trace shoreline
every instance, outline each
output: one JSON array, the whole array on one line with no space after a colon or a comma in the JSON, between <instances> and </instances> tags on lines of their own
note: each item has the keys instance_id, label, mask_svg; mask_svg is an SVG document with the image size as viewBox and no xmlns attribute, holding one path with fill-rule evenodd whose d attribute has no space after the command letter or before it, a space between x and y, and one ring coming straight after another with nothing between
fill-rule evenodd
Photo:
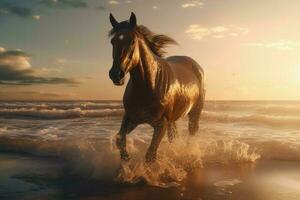
<instances>
[{"instance_id":1,"label":"shoreline","mask_svg":"<svg viewBox=\"0 0 300 200\"><path fill-rule=\"evenodd\" d=\"M165 199L204 199L211 200L213 199L252 200L274 199L285 200L288 196L290 200L299 199L300 195L300 162L271 160L269 161L258 161L255 165L244 164L228 166L215 165L196 170L190 173L187 178L179 188L161 188L147 185L143 183L136 184L118 183L113 180L95 180L72 174L67 167L64 161L53 158L12 153L0 152L0 198L3 199L56 199L81 199L85 200L94 199L109 199L113 200L122 199L151 199L158 197Z\"/></svg>"}]
</instances>

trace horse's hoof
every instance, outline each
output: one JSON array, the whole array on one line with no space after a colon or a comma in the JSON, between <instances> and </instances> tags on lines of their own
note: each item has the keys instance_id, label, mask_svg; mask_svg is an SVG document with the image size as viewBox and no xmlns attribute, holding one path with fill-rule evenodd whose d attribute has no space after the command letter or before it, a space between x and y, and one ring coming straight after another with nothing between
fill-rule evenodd
<instances>
[{"instance_id":1,"label":"horse's hoof","mask_svg":"<svg viewBox=\"0 0 300 200\"><path fill-rule=\"evenodd\" d=\"M152 154L147 154L145 160L146 158L146 163L150 164L155 162L156 160L156 156Z\"/></svg>"},{"instance_id":2,"label":"horse's hoof","mask_svg":"<svg viewBox=\"0 0 300 200\"><path fill-rule=\"evenodd\" d=\"M121 157L122 161L124 161L128 162L130 160L130 156L126 153L127 154L122 154Z\"/></svg>"},{"instance_id":3,"label":"horse's hoof","mask_svg":"<svg viewBox=\"0 0 300 200\"><path fill-rule=\"evenodd\" d=\"M121 160L126 162L130 161L130 157L121 157Z\"/></svg>"}]
</instances>

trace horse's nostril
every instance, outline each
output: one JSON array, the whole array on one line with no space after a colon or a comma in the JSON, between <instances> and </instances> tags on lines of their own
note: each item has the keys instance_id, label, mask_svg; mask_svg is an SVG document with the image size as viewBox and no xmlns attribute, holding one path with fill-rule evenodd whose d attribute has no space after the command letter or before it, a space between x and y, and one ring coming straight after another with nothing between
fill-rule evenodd
<instances>
[{"instance_id":1,"label":"horse's nostril","mask_svg":"<svg viewBox=\"0 0 300 200\"><path fill-rule=\"evenodd\" d=\"M124 73L121 69L119 72L119 78L122 79L124 77Z\"/></svg>"},{"instance_id":2,"label":"horse's nostril","mask_svg":"<svg viewBox=\"0 0 300 200\"><path fill-rule=\"evenodd\" d=\"M125 74L121 69L114 67L109 71L109 76L112 81L115 82L119 82L124 78Z\"/></svg>"}]
</instances>

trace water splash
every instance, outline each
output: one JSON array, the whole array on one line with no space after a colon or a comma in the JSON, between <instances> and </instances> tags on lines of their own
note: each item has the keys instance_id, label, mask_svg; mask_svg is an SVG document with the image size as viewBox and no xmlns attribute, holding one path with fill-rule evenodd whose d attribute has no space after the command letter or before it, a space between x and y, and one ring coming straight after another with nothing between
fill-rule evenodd
<instances>
[{"instance_id":1,"label":"water splash","mask_svg":"<svg viewBox=\"0 0 300 200\"><path fill-rule=\"evenodd\" d=\"M185 136L187 137L180 137L170 144L165 140L161 145L158 154L158 160L152 164L146 164L144 161L144 155L145 151L141 151L137 150L137 147L142 145L135 145L135 140L131 137L129 144L129 150L133 158L128 162L124 162L120 163L121 167L118 176L118 180L120 181L132 183L144 182L154 186L164 187L179 186L187 177L188 173L198 168L202 168L208 165L212 164L225 165L235 163L255 162L260 156L246 144L235 140L229 140L227 141L223 140L217 141L213 139Z\"/></svg>"}]
</instances>

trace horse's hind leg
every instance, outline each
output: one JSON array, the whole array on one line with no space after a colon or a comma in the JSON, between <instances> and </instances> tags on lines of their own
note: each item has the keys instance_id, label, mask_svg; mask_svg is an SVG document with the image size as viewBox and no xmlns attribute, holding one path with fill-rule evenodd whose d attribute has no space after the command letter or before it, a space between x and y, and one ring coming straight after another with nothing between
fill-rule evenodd
<instances>
[{"instance_id":1,"label":"horse's hind leg","mask_svg":"<svg viewBox=\"0 0 300 200\"><path fill-rule=\"evenodd\" d=\"M168 139L170 143L173 141L177 134L177 129L176 124L174 121L173 123L169 123L168 128Z\"/></svg>"},{"instance_id":2,"label":"horse's hind leg","mask_svg":"<svg viewBox=\"0 0 300 200\"><path fill-rule=\"evenodd\" d=\"M204 96L201 96L199 99L199 101L197 103L189 113L188 115L189 119L189 133L190 135L194 135L198 132L199 128L199 122L200 118L204 103Z\"/></svg>"}]
</instances>

